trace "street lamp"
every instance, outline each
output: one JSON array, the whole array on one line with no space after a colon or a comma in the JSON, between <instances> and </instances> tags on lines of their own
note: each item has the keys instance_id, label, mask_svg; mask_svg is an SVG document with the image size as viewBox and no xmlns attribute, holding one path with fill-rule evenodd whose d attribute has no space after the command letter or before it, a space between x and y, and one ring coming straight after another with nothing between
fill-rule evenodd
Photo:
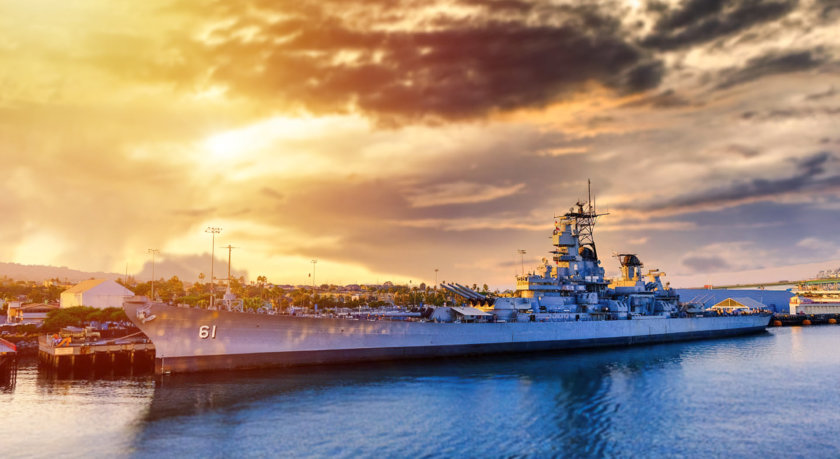
<instances>
[{"instance_id":1,"label":"street lamp","mask_svg":"<svg viewBox=\"0 0 840 459\"><path fill-rule=\"evenodd\" d=\"M151 300L154 301L155 299L155 292L154 287L155 277L155 255L159 253L159 249L147 249L147 253L152 254L152 270L151 293Z\"/></svg>"},{"instance_id":2,"label":"street lamp","mask_svg":"<svg viewBox=\"0 0 840 459\"><path fill-rule=\"evenodd\" d=\"M522 272L524 276L524 255L526 252L526 250L522 249L518 249L518 251L516 251L520 254L521 258L521 262Z\"/></svg>"},{"instance_id":3,"label":"street lamp","mask_svg":"<svg viewBox=\"0 0 840 459\"><path fill-rule=\"evenodd\" d=\"M207 233L211 233L211 285L210 308L213 309L214 307L215 292L214 277L214 263L215 235L220 233L222 230L222 228L216 227L207 227L205 231Z\"/></svg>"},{"instance_id":4,"label":"street lamp","mask_svg":"<svg viewBox=\"0 0 840 459\"><path fill-rule=\"evenodd\" d=\"M437 268L434 269L435 275L435 291L437 288L438 281L437 283L438 276L438 273L439 269Z\"/></svg>"}]
</instances>

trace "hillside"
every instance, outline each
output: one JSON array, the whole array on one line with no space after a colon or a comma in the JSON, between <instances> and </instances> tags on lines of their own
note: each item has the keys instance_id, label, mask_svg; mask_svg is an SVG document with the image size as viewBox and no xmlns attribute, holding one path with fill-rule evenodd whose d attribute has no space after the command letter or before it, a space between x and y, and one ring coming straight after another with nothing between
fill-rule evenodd
<instances>
[{"instance_id":1,"label":"hillside","mask_svg":"<svg viewBox=\"0 0 840 459\"><path fill-rule=\"evenodd\" d=\"M5 276L16 280L37 281L41 281L54 278L60 279L61 281L76 282L92 278L103 278L116 280L123 277L117 273L93 272L87 272L73 269L66 267L59 267L43 265L25 265L14 263L10 263L0 262L0 276Z\"/></svg>"}]
</instances>

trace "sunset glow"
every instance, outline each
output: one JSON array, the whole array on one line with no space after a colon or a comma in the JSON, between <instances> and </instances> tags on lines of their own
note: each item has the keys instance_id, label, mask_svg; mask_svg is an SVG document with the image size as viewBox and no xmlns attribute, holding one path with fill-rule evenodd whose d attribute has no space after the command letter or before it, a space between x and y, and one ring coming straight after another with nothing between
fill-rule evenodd
<instances>
[{"instance_id":1,"label":"sunset glow","mask_svg":"<svg viewBox=\"0 0 840 459\"><path fill-rule=\"evenodd\" d=\"M840 202L840 34L840 5L830 0L748 2L649 1L487 1L376 2L157 1L121 3L0 0L0 155L4 161L0 262L63 265L83 270L150 274L147 248L160 247L157 274L194 280L209 269L210 240L203 227L222 227L216 246L234 244L233 266L251 279L263 274L276 283L309 283L310 259L318 258L318 283L432 282L437 267L443 280L511 287L517 249L526 249L531 266L548 253L553 216L584 196L590 178L599 208L609 213L595 231L600 253L637 252L647 267L661 267L675 286L703 285L707 280L774 279L779 265L792 265L786 277L808 277L815 266L836 267L840 262L840 240L836 235ZM603 257L608 273L617 271L615 260Z\"/></svg>"}]
</instances>

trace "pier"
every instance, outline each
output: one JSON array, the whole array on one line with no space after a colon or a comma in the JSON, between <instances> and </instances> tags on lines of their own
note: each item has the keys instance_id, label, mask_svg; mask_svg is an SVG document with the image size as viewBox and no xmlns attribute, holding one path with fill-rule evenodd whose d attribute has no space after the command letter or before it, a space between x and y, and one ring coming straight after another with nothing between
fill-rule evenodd
<instances>
[{"instance_id":1,"label":"pier","mask_svg":"<svg viewBox=\"0 0 840 459\"><path fill-rule=\"evenodd\" d=\"M17 359L17 347L12 342L4 340L3 338L0 338L0 370L1 370L13 364Z\"/></svg>"},{"instance_id":2,"label":"pier","mask_svg":"<svg viewBox=\"0 0 840 459\"><path fill-rule=\"evenodd\" d=\"M106 368L112 369L125 368L133 370L154 369L155 350L154 346L147 338L140 336L134 336L117 339L90 342L86 341L74 342L71 338L48 335L39 336L39 359L57 371Z\"/></svg>"},{"instance_id":3,"label":"pier","mask_svg":"<svg viewBox=\"0 0 840 459\"><path fill-rule=\"evenodd\" d=\"M16 345L4 339L0 338L0 370L5 369L15 363L17 356L17 350Z\"/></svg>"},{"instance_id":4,"label":"pier","mask_svg":"<svg viewBox=\"0 0 840 459\"><path fill-rule=\"evenodd\" d=\"M797 326L820 325L828 325L840 323L840 314L774 314L771 322L771 326Z\"/></svg>"},{"instance_id":5,"label":"pier","mask_svg":"<svg viewBox=\"0 0 840 459\"><path fill-rule=\"evenodd\" d=\"M0 337L0 392L7 391L13 389L15 386L17 370L17 348L15 344Z\"/></svg>"}]
</instances>

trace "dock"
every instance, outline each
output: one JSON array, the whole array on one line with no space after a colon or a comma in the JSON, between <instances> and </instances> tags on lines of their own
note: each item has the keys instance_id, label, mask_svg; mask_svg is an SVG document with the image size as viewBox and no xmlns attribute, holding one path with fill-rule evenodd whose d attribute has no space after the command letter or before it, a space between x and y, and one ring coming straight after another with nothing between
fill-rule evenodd
<instances>
[{"instance_id":1,"label":"dock","mask_svg":"<svg viewBox=\"0 0 840 459\"><path fill-rule=\"evenodd\" d=\"M39 360L57 371L88 369L101 369L99 368L140 370L154 368L155 349L153 344L143 336L136 336L97 341L74 341L68 338L43 335L39 337Z\"/></svg>"},{"instance_id":2,"label":"dock","mask_svg":"<svg viewBox=\"0 0 840 459\"><path fill-rule=\"evenodd\" d=\"M17 370L17 348L15 344L0 337L0 392L13 390L15 386Z\"/></svg>"},{"instance_id":3,"label":"dock","mask_svg":"<svg viewBox=\"0 0 840 459\"><path fill-rule=\"evenodd\" d=\"M777 314L772 315L771 326L797 326L820 325L831 325L840 323L840 314Z\"/></svg>"}]
</instances>

